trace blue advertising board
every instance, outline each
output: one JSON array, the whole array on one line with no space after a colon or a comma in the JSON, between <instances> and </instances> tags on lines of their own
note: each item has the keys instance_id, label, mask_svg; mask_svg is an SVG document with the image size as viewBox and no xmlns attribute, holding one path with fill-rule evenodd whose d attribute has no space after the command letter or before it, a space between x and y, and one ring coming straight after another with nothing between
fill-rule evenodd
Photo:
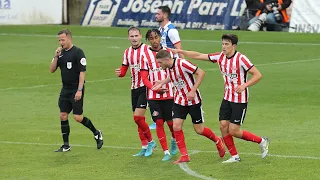
<instances>
[{"instance_id":1,"label":"blue advertising board","mask_svg":"<svg viewBox=\"0 0 320 180\"><path fill-rule=\"evenodd\" d=\"M205 29L209 30L220 29L232 29L240 24L240 17L245 9L246 5L244 0L91 0L89 3L86 11L81 22L81 25L86 26L123 26L152 27L158 27L159 25L155 20L155 15L159 6L169 6L171 10L170 20L177 28L184 29Z\"/></svg>"}]
</instances>

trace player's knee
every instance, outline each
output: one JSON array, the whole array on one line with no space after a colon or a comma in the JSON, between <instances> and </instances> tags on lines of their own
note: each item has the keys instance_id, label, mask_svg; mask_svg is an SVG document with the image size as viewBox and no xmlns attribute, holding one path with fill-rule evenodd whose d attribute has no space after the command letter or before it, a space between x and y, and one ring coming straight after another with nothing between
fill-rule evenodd
<instances>
[{"instance_id":1,"label":"player's knee","mask_svg":"<svg viewBox=\"0 0 320 180\"><path fill-rule=\"evenodd\" d=\"M64 112L60 112L60 120L67 120L68 118L68 113Z\"/></svg>"},{"instance_id":2,"label":"player's knee","mask_svg":"<svg viewBox=\"0 0 320 180\"><path fill-rule=\"evenodd\" d=\"M220 124L220 131L223 132L227 133L228 131L228 126L224 124Z\"/></svg>"},{"instance_id":3,"label":"player's knee","mask_svg":"<svg viewBox=\"0 0 320 180\"><path fill-rule=\"evenodd\" d=\"M240 128L236 127L232 127L230 126L228 130L229 134L233 135L232 136L240 138L241 136L241 132Z\"/></svg>"},{"instance_id":4,"label":"player's knee","mask_svg":"<svg viewBox=\"0 0 320 180\"><path fill-rule=\"evenodd\" d=\"M74 118L77 122L81 123L83 119L83 116L81 115L74 115Z\"/></svg>"},{"instance_id":5,"label":"player's knee","mask_svg":"<svg viewBox=\"0 0 320 180\"><path fill-rule=\"evenodd\" d=\"M178 124L174 123L173 126L173 130L176 131L180 131L182 129L182 125L180 124Z\"/></svg>"}]
</instances>

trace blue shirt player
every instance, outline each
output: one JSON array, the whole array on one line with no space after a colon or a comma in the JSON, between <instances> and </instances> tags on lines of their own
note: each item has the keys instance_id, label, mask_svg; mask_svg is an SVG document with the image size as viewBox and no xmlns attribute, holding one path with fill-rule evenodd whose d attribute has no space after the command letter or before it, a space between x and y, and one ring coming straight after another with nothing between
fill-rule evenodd
<instances>
[{"instance_id":1,"label":"blue shirt player","mask_svg":"<svg viewBox=\"0 0 320 180\"><path fill-rule=\"evenodd\" d=\"M157 12L156 17L156 21L159 22L160 25L159 30L160 31L162 36L161 39L161 44L162 46L174 49L182 49L182 47L180 39L178 30L175 27L169 20L170 14L171 16L171 11L169 7L167 6L159 6ZM183 58L185 57L181 54L176 54L173 56Z\"/></svg>"}]
</instances>

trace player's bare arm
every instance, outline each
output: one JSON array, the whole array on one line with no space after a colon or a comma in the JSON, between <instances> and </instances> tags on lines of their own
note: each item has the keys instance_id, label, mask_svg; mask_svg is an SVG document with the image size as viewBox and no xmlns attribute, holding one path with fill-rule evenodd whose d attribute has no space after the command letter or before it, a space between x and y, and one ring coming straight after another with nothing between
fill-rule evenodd
<instances>
[{"instance_id":1,"label":"player's bare arm","mask_svg":"<svg viewBox=\"0 0 320 180\"><path fill-rule=\"evenodd\" d=\"M261 80L262 76L262 75L258 69L254 66L248 71L252 76L245 84L243 84L238 86L235 90L238 94L239 93L243 92L246 88L251 86L257 83Z\"/></svg>"},{"instance_id":2,"label":"player's bare arm","mask_svg":"<svg viewBox=\"0 0 320 180\"><path fill-rule=\"evenodd\" d=\"M202 69L198 68L197 69L194 73L196 76L196 80L194 86L192 87L190 92L188 92L187 96L188 100L194 100L196 92L202 82L205 75L205 73Z\"/></svg>"},{"instance_id":3,"label":"player's bare arm","mask_svg":"<svg viewBox=\"0 0 320 180\"><path fill-rule=\"evenodd\" d=\"M174 43L174 47L177 49L181 50L182 49L182 45L181 42L179 42L175 44ZM184 59L185 58L184 55L185 54L179 53L178 52L179 57Z\"/></svg>"},{"instance_id":4,"label":"player's bare arm","mask_svg":"<svg viewBox=\"0 0 320 180\"><path fill-rule=\"evenodd\" d=\"M189 57L190 58L195 60L199 60L210 61L208 57L208 54L204 54L199 52L193 51L188 51L180 49L169 49L172 50L173 53L178 53L179 55L182 54Z\"/></svg>"},{"instance_id":5,"label":"player's bare arm","mask_svg":"<svg viewBox=\"0 0 320 180\"><path fill-rule=\"evenodd\" d=\"M55 52L55 55L50 65L50 72L53 73L56 71L57 67L58 56L59 57L61 55L62 47L58 47Z\"/></svg>"},{"instance_id":6,"label":"player's bare arm","mask_svg":"<svg viewBox=\"0 0 320 180\"><path fill-rule=\"evenodd\" d=\"M79 82L78 89L75 95L75 99L74 97L75 101L76 101L80 100L82 96L82 93L84 84L85 76L85 72L83 71L84 72L80 72L79 78Z\"/></svg>"}]
</instances>

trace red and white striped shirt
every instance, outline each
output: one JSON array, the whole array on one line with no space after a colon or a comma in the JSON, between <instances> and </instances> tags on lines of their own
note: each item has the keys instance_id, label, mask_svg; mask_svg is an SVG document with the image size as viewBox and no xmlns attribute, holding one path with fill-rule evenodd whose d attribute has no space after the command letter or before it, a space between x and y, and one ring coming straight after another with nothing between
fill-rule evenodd
<instances>
[{"instance_id":1,"label":"red and white striped shirt","mask_svg":"<svg viewBox=\"0 0 320 180\"><path fill-rule=\"evenodd\" d=\"M132 81L131 85L131 89L136 89L144 86L144 85L139 73L140 69L140 60L143 53L148 46L149 45L141 44L142 45L137 48L133 48L132 46L126 49L123 56L123 63L121 63L125 66L129 66L131 74L131 81Z\"/></svg>"},{"instance_id":2,"label":"red and white striped shirt","mask_svg":"<svg viewBox=\"0 0 320 180\"><path fill-rule=\"evenodd\" d=\"M195 71L196 71L198 67L194 65L190 62L189 61L184 59L176 58L174 61L172 68L167 68L167 72L171 81L174 85L176 90L175 92L174 99L174 103L184 106L189 106L197 104L201 102L201 96L199 91L197 88L196 94L194 100L191 101L187 99L187 93L190 92L195 83L195 79L193 75Z\"/></svg>"},{"instance_id":3,"label":"red and white striped shirt","mask_svg":"<svg viewBox=\"0 0 320 180\"><path fill-rule=\"evenodd\" d=\"M149 73L149 79L152 85L156 81L163 80L167 78L167 74L165 70L162 69L156 60L156 57L157 51L155 51L151 50L151 47L148 47L144 52L141 58L141 70L147 70ZM168 92L167 92L163 94L156 93L156 92L150 89L148 89L147 94L147 98L150 100L158 100L173 99L173 88L172 83L164 84L162 88L168 89Z\"/></svg>"},{"instance_id":4,"label":"red and white striped shirt","mask_svg":"<svg viewBox=\"0 0 320 180\"><path fill-rule=\"evenodd\" d=\"M247 87L243 92L239 94L239 93L235 92L235 90L238 86L243 84L247 82L247 72L254 66L247 57L239 52L236 52L231 58L227 58L226 55L221 52L210 54L209 55L209 60L210 60L214 63L218 63L219 67L224 79L224 99L231 102L238 103L246 103L248 102L249 92Z\"/></svg>"}]
</instances>

